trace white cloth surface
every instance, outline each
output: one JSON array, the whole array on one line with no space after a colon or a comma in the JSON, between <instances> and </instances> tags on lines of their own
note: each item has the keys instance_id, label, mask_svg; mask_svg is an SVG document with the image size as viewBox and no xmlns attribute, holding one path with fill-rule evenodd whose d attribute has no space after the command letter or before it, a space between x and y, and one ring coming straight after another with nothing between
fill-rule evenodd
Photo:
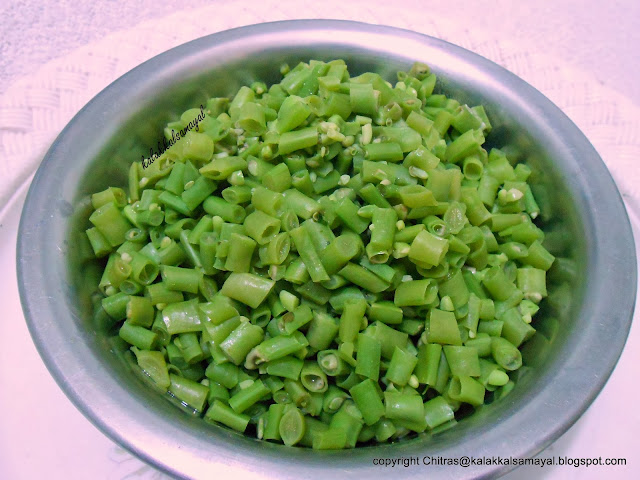
<instances>
[{"instance_id":1,"label":"white cloth surface","mask_svg":"<svg viewBox=\"0 0 640 480\"><path fill-rule=\"evenodd\" d=\"M552 52L538 48L531 33L524 42L516 36L506 38L488 27L496 23L484 22L481 16L460 15L462 24L455 11L447 16L437 15L445 9L429 2L409 0L399 3L386 2L325 0L321 2L301 3L294 0L269 1L253 4L223 1L195 10L179 10L169 16L148 20L132 28L116 32L48 63L37 71L9 85L0 99L0 209L35 170L49 144L78 110L99 91L122 74L158 53L197 37L238 26L268 21L298 18L337 18L392 25L439 37L478 53L502 65L536 87L564 111L587 136L599 152L618 183L633 216L639 213L640 197L637 186L640 174L636 161L640 154L640 108L626 96L602 83L598 72L587 71L560 60ZM138 477L159 478L158 474L115 447L108 454L120 465L130 465L109 474L110 478ZM527 17L518 8L496 0L494 14L522 19ZM572 8L579 4L567 2L566 20L567 32L558 32L559 41L574 38L569 17L576 14ZM575 46L579 59L591 53ZM563 25L556 17L549 20L555 25ZM4 39L0 53L7 49ZM506 29L518 30L510 23Z\"/></svg>"}]
</instances>

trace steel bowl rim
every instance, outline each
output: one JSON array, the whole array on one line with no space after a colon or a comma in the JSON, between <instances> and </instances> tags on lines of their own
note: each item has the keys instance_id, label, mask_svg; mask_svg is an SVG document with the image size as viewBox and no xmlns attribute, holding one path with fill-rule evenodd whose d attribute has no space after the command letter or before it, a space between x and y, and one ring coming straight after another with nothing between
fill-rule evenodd
<instances>
[{"instance_id":1,"label":"steel bowl rim","mask_svg":"<svg viewBox=\"0 0 640 480\"><path fill-rule=\"evenodd\" d=\"M480 67L499 73L504 81L514 82L523 88L523 95L539 100L546 113L555 117L568 129L564 136L571 137L580 144L574 147L587 152L600 161L600 165L586 165L591 168L604 168L604 164L591 144L565 114L542 94L513 74L481 56L439 39L405 29L341 20L284 20L235 28L196 39L155 56L116 80L97 95L75 115L55 141L44 159L35 176L26 200L19 226L17 257L19 292L28 327L38 351L51 374L67 396L84 415L105 434L146 461L171 474L180 475L175 465L158 458L150 452L132 445L129 437L112 428L109 420L101 416L91 409L87 399L79 396L72 381L60 363L61 359L47 343L48 324L39 323L37 316L42 306L37 304L42 300L34 286L44 287L42 276L29 260L38 255L37 246L31 244L34 222L44 205L35 193L41 188L46 188L46 173L62 161L54 155L57 148L72 138L74 127L89 118L110 91L132 76L162 69L162 61L170 54L187 56L194 53L202 45L211 46L255 35L267 34L283 30L290 32L311 29L362 32L412 38L420 42L445 49ZM532 442L521 452L528 456L537 453L565 432L584 412L603 388L621 355L631 324L637 281L635 267L624 290L633 301L627 304L627 317L621 319L621 328L611 342L616 347L613 354L609 353L598 378L587 393L571 407L571 412L552 428L547 430L547 435ZM610 205L605 206L625 215L619 220L633 246L633 238L628 218L620 195L607 172L614 188L611 192ZM504 468L485 468L477 471L483 476L505 472ZM624 257L626 261L635 265L635 249L630 249ZM123 418L135 424L136 416L123 411ZM274 457L273 467L278 459ZM561 372L555 376L562 378Z\"/></svg>"}]
</instances>

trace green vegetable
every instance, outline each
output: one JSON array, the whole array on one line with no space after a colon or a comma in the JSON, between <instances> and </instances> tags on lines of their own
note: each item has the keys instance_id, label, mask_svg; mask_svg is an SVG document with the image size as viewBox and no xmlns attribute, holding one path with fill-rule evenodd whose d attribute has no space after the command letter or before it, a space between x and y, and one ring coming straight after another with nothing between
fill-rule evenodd
<instances>
[{"instance_id":1,"label":"green vegetable","mask_svg":"<svg viewBox=\"0 0 640 480\"><path fill-rule=\"evenodd\" d=\"M535 334L535 316L547 296L547 273L556 259L544 246L544 233L534 222L541 210L527 181L533 171L496 148L487 153L484 140L492 128L483 106L468 106L435 91L437 78L423 63L399 74L395 85L373 72L353 77L342 60L312 61L289 68L280 84L243 86L232 98L210 98L205 109L191 109L165 130L184 130L196 116L198 123L155 162L131 165L128 189L111 187L91 195L92 210L86 232L91 247L104 266L98 289L102 297L98 307L114 334L130 345L138 365L159 390L167 391L207 420L270 441L319 449L352 448L362 443L394 441L410 434L443 430L457 424L457 414L501 398L513 389L522 360L519 348Z\"/></svg>"}]
</instances>

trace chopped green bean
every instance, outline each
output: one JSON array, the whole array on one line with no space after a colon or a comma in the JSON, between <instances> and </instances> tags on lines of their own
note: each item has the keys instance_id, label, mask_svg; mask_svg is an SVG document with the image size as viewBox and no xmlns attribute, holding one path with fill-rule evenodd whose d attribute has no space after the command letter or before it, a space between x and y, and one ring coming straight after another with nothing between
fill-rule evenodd
<instances>
[{"instance_id":1,"label":"chopped green bean","mask_svg":"<svg viewBox=\"0 0 640 480\"><path fill-rule=\"evenodd\" d=\"M429 435L454 426L471 409L503 397L515 387L523 357L519 349L536 334L534 316L544 309L548 278L572 268L566 259L555 260L536 221L545 207L528 182L541 174L511 155L512 148L485 150L497 141L484 106L465 104L436 91L437 76L421 63L389 82L379 74L371 72L352 77L344 60L310 61L283 68L283 81L270 87L258 80L227 98L210 98L203 107L190 109L168 124L164 134L175 143L153 163L133 164L128 172L129 188L109 187L91 195L85 243L101 262L102 275L97 286L96 319L131 348L138 365L152 383L208 421L273 442L322 450L393 441L424 432ZM184 129L190 130L175 142L174 134Z\"/></svg>"}]
</instances>

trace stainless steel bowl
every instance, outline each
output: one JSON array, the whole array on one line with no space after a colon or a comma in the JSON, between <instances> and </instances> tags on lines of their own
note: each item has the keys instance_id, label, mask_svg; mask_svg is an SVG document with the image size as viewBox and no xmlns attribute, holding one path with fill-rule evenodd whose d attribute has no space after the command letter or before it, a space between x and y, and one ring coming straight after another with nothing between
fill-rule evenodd
<instances>
[{"instance_id":1,"label":"stainless steel bowl","mask_svg":"<svg viewBox=\"0 0 640 480\"><path fill-rule=\"evenodd\" d=\"M390 471L373 463L374 458L433 457L489 456L531 457L564 433L588 407L608 379L623 348L630 326L636 291L635 250L629 221L618 190L599 156L578 128L554 105L531 86L492 62L444 41L400 29L349 22L320 20L275 22L236 29L198 39L153 58L112 83L77 114L52 145L34 179L22 214L18 243L18 275L23 308L36 346L52 375L75 405L105 434L155 467L180 477L210 477L223 465L264 473L273 478L383 478ZM106 333L92 324L90 293L95 272L81 238L89 212L87 195L113 184L125 185L127 166L157 144L164 123L211 96L228 95L257 78L269 83L278 80L279 64L311 59L345 58L352 72L377 71L391 80L396 70L406 69L416 60L427 62L439 76L439 89L463 101L484 104L495 127L488 140L490 145L507 145L510 155L529 163L547 234L547 245L559 258L550 277L550 295L537 326L539 333L524 347L525 367L514 391L503 400L482 409L437 437L425 435L395 444L331 452L318 452L261 442L206 423L178 409L134 375ZM504 474L510 467L472 465L468 468L422 465L393 470L394 476L405 478L467 478Z\"/></svg>"}]
</instances>

